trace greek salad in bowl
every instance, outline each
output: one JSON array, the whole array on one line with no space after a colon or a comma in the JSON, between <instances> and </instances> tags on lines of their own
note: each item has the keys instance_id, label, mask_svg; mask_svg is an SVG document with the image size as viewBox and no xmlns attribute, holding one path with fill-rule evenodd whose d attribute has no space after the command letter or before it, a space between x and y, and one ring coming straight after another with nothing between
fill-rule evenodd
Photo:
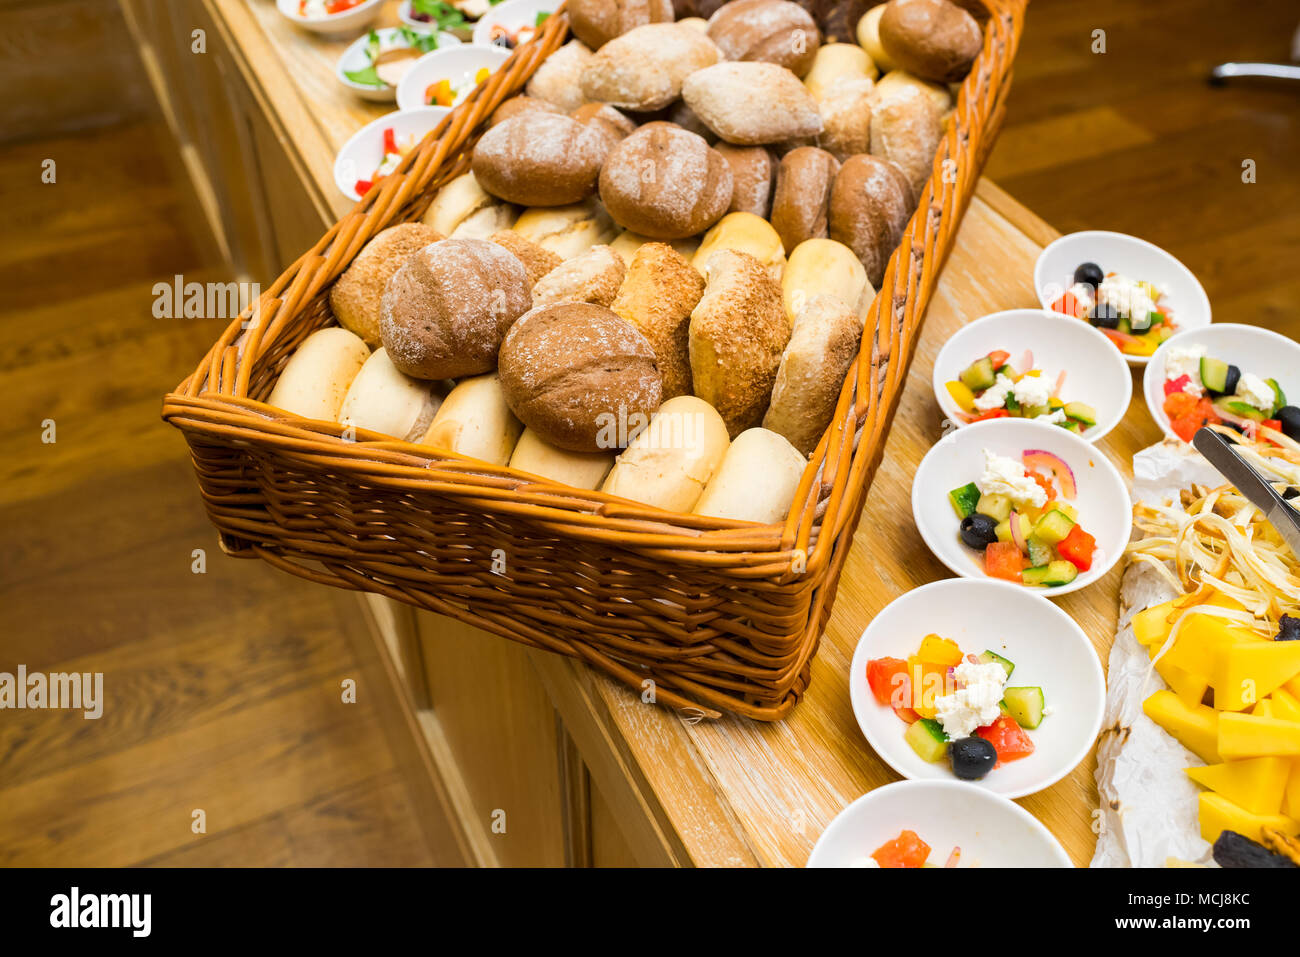
<instances>
[{"instance_id":1,"label":"greek salad in bowl","mask_svg":"<svg viewBox=\"0 0 1300 957\"><path fill-rule=\"evenodd\" d=\"M955 868L959 866L961 859L961 847L954 847L941 866L930 859L931 847L914 831L905 828L894 838L881 845L867 857L856 863L861 867L896 868L920 868L933 867Z\"/></svg>"},{"instance_id":2,"label":"greek salad in bowl","mask_svg":"<svg viewBox=\"0 0 1300 957\"><path fill-rule=\"evenodd\" d=\"M1035 365L1033 352L1028 350L1015 359L1006 350L996 350L977 358L962 370L956 378L945 383L948 394L957 405L967 423L1002 417L1027 418L1041 420L1080 434L1097 425L1097 411L1090 405L1076 401L1066 401L1060 397L1068 374L1063 369L1054 377Z\"/></svg>"},{"instance_id":3,"label":"greek salad in bowl","mask_svg":"<svg viewBox=\"0 0 1300 957\"><path fill-rule=\"evenodd\" d=\"M1289 404L1286 393L1274 376L1265 377L1211 354L1206 344L1196 343L1182 346L1174 342L1164 356L1162 410L1168 418L1169 427L1182 441L1190 443L1196 432L1205 425L1227 424L1253 439L1261 437L1261 430L1273 430L1300 441L1300 408Z\"/></svg>"},{"instance_id":4,"label":"greek salad in bowl","mask_svg":"<svg viewBox=\"0 0 1300 957\"><path fill-rule=\"evenodd\" d=\"M434 33L403 26L370 31L351 45L340 58L336 72L341 82L364 98L378 101L391 100L405 75L423 55L437 49L460 45L460 40L450 33Z\"/></svg>"},{"instance_id":5,"label":"greek salad in bowl","mask_svg":"<svg viewBox=\"0 0 1300 957\"><path fill-rule=\"evenodd\" d=\"M1096 262L1082 262L1074 271L1072 284L1049 306L1053 311L1085 319L1105 335L1126 355L1150 357L1160 345L1178 331L1170 296L1164 287L1148 279L1136 278L1113 272L1105 272Z\"/></svg>"}]
</instances>

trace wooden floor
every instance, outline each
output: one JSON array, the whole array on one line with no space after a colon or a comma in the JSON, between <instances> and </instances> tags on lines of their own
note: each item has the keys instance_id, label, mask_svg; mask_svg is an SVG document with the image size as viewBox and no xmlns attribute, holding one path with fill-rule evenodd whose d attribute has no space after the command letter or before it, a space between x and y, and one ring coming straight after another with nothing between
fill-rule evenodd
<instances>
[{"instance_id":1,"label":"wooden floor","mask_svg":"<svg viewBox=\"0 0 1300 957\"><path fill-rule=\"evenodd\" d=\"M6 294L0 305L0 401L9 412L0 423L0 599L5 619L0 671L103 671L107 703L100 721L62 712L0 711L0 864L187 865L432 864L381 714L363 678L355 706L340 702L342 680L369 673L371 652L354 597L309 585L256 563L224 558L201 511L179 434L159 422L159 396L187 371L217 333L218 322L151 318L151 285L181 272L189 279L227 279L194 238L185 188L151 158L168 147L156 124L136 119L90 131L0 145L0 176L7 187L0 259ZM1300 10L1292 0L1232 5L1196 0L1033 0L1004 132L987 170L1001 185L1060 229L1112 228L1144 236L1176 253L1202 278L1219 319L1263 324L1300 337L1295 301L1300 291L1300 87L1256 85L1209 89L1202 77L1220 59L1283 59ZM38 186L35 171L50 156L59 159L58 185ZM1108 53L1090 53L1094 29L1106 29ZM206 574L191 573L193 549L206 549ZM57 443L41 444L41 422L55 420ZM1258 182L1241 183L1241 163L1253 158ZM207 834L190 830L195 809L206 812Z\"/></svg>"}]
</instances>

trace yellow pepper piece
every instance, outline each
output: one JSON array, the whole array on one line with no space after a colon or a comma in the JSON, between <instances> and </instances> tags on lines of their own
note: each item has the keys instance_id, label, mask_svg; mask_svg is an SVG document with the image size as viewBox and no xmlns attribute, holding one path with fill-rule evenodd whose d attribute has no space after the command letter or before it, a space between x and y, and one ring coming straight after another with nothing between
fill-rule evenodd
<instances>
[{"instance_id":1,"label":"yellow pepper piece","mask_svg":"<svg viewBox=\"0 0 1300 957\"><path fill-rule=\"evenodd\" d=\"M955 380L946 383L946 387L953 401L966 413L975 413L975 398L972 390L960 381Z\"/></svg>"},{"instance_id":2,"label":"yellow pepper piece","mask_svg":"<svg viewBox=\"0 0 1300 957\"><path fill-rule=\"evenodd\" d=\"M922 641L917 654L920 661L940 665L946 667L955 666L962 661L963 653L957 644L951 640L932 634L925 637Z\"/></svg>"}]
</instances>

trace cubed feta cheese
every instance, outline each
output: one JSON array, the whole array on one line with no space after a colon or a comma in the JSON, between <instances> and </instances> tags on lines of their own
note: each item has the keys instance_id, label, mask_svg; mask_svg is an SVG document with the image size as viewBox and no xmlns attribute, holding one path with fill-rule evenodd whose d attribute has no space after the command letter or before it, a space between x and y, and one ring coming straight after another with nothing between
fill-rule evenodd
<instances>
[{"instance_id":1,"label":"cubed feta cheese","mask_svg":"<svg viewBox=\"0 0 1300 957\"><path fill-rule=\"evenodd\" d=\"M1190 382L1184 386L1184 391L1198 396L1203 393L1204 387L1200 374L1200 360L1207 355L1207 348L1203 345L1182 346L1171 344L1165 358L1165 377L1167 381L1177 379L1184 375L1188 375Z\"/></svg>"},{"instance_id":2,"label":"cubed feta cheese","mask_svg":"<svg viewBox=\"0 0 1300 957\"><path fill-rule=\"evenodd\" d=\"M1272 388L1265 380L1249 372L1244 372L1240 375L1236 391L1236 396L1243 401L1262 411L1271 412L1276 398Z\"/></svg>"},{"instance_id":3,"label":"cubed feta cheese","mask_svg":"<svg viewBox=\"0 0 1300 957\"><path fill-rule=\"evenodd\" d=\"M1067 417L1062 409L1057 409L1047 413L1041 414L1035 417L1036 420L1046 422L1050 424L1062 424L1067 421Z\"/></svg>"},{"instance_id":4,"label":"cubed feta cheese","mask_svg":"<svg viewBox=\"0 0 1300 957\"><path fill-rule=\"evenodd\" d=\"M991 724L1000 715L999 702L1002 698L1007 677L1005 669L998 663L978 663L963 662L954 669L954 677L958 686L953 694L941 696L935 700L936 718L952 740L969 736L978 728Z\"/></svg>"},{"instance_id":5,"label":"cubed feta cheese","mask_svg":"<svg viewBox=\"0 0 1300 957\"><path fill-rule=\"evenodd\" d=\"M1001 373L996 376L994 384L981 395L975 399L974 405L977 410L983 412L1004 407L1006 396L1014 390L1015 384L1007 375Z\"/></svg>"},{"instance_id":6,"label":"cubed feta cheese","mask_svg":"<svg viewBox=\"0 0 1300 957\"><path fill-rule=\"evenodd\" d=\"M1029 476L1021 463L1014 459L998 455L984 448L985 462L984 472L975 483L982 493L1005 495L1019 508L1027 503L1040 507L1046 503L1046 494L1042 487Z\"/></svg>"},{"instance_id":7,"label":"cubed feta cheese","mask_svg":"<svg viewBox=\"0 0 1300 957\"><path fill-rule=\"evenodd\" d=\"M1145 289L1136 281L1122 275L1114 275L1104 278L1098 289L1098 301L1114 306L1119 316L1129 318L1133 323L1134 328L1146 329L1149 323L1148 315L1156 309L1155 304Z\"/></svg>"},{"instance_id":8,"label":"cubed feta cheese","mask_svg":"<svg viewBox=\"0 0 1300 957\"><path fill-rule=\"evenodd\" d=\"M1017 402L1022 406L1026 407L1045 406L1049 404L1051 388L1042 376L1025 375L1014 386L1013 394Z\"/></svg>"}]
</instances>

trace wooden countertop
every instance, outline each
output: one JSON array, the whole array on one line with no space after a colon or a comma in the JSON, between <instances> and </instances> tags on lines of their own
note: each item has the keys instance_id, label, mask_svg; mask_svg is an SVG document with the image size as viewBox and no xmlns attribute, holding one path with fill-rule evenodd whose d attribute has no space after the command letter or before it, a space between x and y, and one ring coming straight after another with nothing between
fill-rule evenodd
<instances>
[{"instance_id":1,"label":"wooden countertop","mask_svg":"<svg viewBox=\"0 0 1300 957\"><path fill-rule=\"evenodd\" d=\"M697 865L802 865L823 828L842 808L866 791L899 778L867 746L854 720L848 697L847 670L857 638L875 613L900 593L950 574L925 547L910 518L910 477L923 455L942 433L942 417L929 384L935 354L955 328L990 311L1036 305L1031 270L1039 249L1057 235L1054 230L985 179L970 206L931 305L879 472L871 488L804 701L784 723L762 724L734 718L691 725L674 713L641 703L630 691L568 659L533 652L533 662L597 780L627 785L604 789L621 821L633 822L629 839L641 859ZM298 30L278 15L272 0L204 0L279 135L283 138L325 223L352 207L332 183L334 153L359 126L394 107L361 101L335 81L334 64L349 41L326 40ZM1054 787L1019 802L1052 829L1078 865L1085 865L1093 853L1094 763L1092 757ZM1115 630L1120 572L1117 568L1101 581L1058 602L1091 636L1103 665ZM1127 475L1134 452L1161 438L1136 389L1125 421L1098 445ZM377 25L396 25L397 0L391 0Z\"/></svg>"}]
</instances>

